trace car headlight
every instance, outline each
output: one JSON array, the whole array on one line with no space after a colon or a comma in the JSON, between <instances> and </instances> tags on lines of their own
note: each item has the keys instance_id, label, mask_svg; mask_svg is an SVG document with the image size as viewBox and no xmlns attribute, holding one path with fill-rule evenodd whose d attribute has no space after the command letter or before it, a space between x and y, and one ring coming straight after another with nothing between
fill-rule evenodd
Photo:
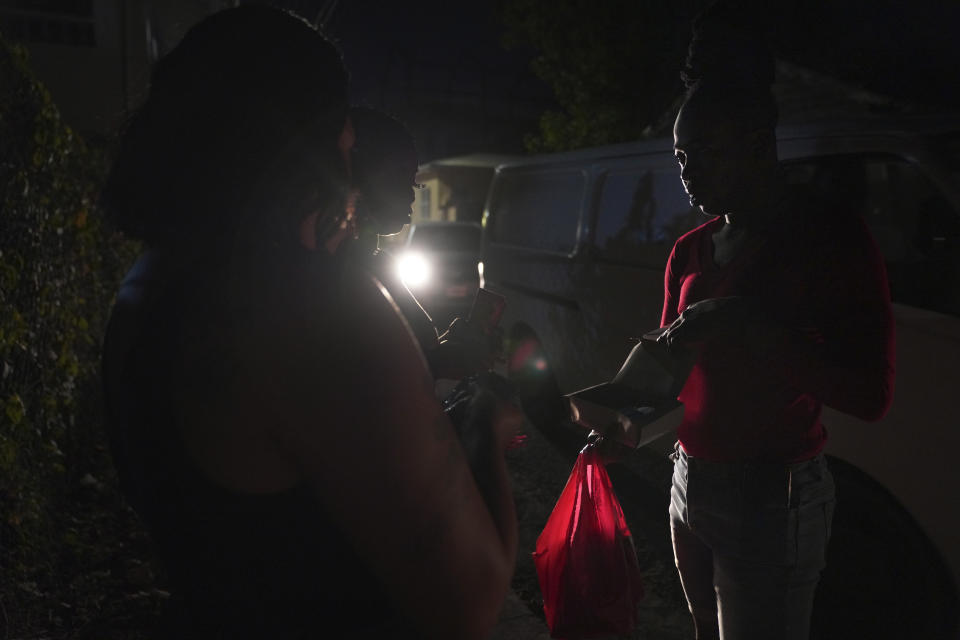
<instances>
[{"instance_id":1,"label":"car headlight","mask_svg":"<svg viewBox=\"0 0 960 640\"><path fill-rule=\"evenodd\" d=\"M424 255L414 252L410 252L399 257L397 264L397 271L400 278L407 287L414 288L423 287L430 281L432 274L432 269L430 264Z\"/></svg>"}]
</instances>

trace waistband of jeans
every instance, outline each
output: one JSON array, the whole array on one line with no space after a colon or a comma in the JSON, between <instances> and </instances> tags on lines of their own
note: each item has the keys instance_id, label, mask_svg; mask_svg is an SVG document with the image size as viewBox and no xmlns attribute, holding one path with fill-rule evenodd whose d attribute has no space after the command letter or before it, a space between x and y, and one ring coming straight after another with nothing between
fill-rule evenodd
<instances>
[{"instance_id":1,"label":"waistband of jeans","mask_svg":"<svg viewBox=\"0 0 960 640\"><path fill-rule=\"evenodd\" d=\"M740 474L744 472L756 472L761 473L795 471L809 466L822 464L824 460L824 454L820 453L808 459L794 462L778 462L763 460L751 460L727 462L723 461L713 461L688 455L679 440L674 444L674 451L670 456L671 460L683 459L688 466L721 474Z\"/></svg>"}]
</instances>

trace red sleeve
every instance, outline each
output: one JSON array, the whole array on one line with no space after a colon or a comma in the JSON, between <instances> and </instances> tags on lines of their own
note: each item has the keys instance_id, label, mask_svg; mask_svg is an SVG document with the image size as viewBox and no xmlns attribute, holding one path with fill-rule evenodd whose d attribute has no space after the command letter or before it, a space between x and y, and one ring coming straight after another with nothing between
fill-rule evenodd
<instances>
[{"instance_id":1,"label":"red sleeve","mask_svg":"<svg viewBox=\"0 0 960 640\"><path fill-rule=\"evenodd\" d=\"M858 220L856 225L833 237L825 250L815 252L813 267L826 276L819 279L819 308L826 319L815 332L800 327L780 333L777 339L780 343L773 353L789 354L780 361L791 383L801 390L811 393L829 407L869 421L879 420L887 413L893 398L895 374L895 342L894 323L884 262L864 224Z\"/></svg>"},{"instance_id":2,"label":"red sleeve","mask_svg":"<svg viewBox=\"0 0 960 640\"><path fill-rule=\"evenodd\" d=\"M661 328L670 324L679 316L678 306L680 297L680 276L686 265L686 259L682 257L681 243L679 239L675 244L666 264L664 279L664 300L661 318Z\"/></svg>"}]
</instances>

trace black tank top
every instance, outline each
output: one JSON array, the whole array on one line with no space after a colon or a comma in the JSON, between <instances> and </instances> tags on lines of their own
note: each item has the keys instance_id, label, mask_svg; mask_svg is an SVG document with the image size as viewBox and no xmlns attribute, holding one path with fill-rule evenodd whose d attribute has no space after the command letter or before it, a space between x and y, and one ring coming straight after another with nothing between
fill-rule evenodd
<instances>
[{"instance_id":1,"label":"black tank top","mask_svg":"<svg viewBox=\"0 0 960 640\"><path fill-rule=\"evenodd\" d=\"M163 622L165 636L183 638L306 638L382 636L408 637L376 581L334 523L330 521L307 486L299 486L280 493L261 495L238 493L215 483L191 462L179 435L169 399L175 395L177 382L168 357L179 347L179 297L203 264L178 262L151 251L139 260L121 286L106 335L104 349L104 384L109 435L123 493L150 529L169 575L172 597Z\"/></svg>"}]
</instances>

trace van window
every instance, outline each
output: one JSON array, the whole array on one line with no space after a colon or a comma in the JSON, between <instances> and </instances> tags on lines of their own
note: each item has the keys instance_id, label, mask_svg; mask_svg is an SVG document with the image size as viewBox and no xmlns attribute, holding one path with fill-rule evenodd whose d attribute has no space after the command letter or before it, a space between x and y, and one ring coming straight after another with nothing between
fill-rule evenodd
<instances>
[{"instance_id":1,"label":"van window","mask_svg":"<svg viewBox=\"0 0 960 640\"><path fill-rule=\"evenodd\" d=\"M849 154L799 160L785 165L788 182L809 189L813 194L863 216L886 262L893 302L960 315L960 273L960 214L916 165L898 156Z\"/></svg>"},{"instance_id":2,"label":"van window","mask_svg":"<svg viewBox=\"0 0 960 640\"><path fill-rule=\"evenodd\" d=\"M492 234L493 242L560 253L571 253L576 245L579 222L586 182L585 172L578 170L560 170L545 172L526 172L506 173L499 180L491 208Z\"/></svg>"},{"instance_id":3,"label":"van window","mask_svg":"<svg viewBox=\"0 0 960 640\"><path fill-rule=\"evenodd\" d=\"M604 178L601 190L594 239L598 259L611 262L642 265L663 268L666 254L683 233L706 221L697 208L692 207L682 187L678 170L635 170L610 172Z\"/></svg>"}]
</instances>

